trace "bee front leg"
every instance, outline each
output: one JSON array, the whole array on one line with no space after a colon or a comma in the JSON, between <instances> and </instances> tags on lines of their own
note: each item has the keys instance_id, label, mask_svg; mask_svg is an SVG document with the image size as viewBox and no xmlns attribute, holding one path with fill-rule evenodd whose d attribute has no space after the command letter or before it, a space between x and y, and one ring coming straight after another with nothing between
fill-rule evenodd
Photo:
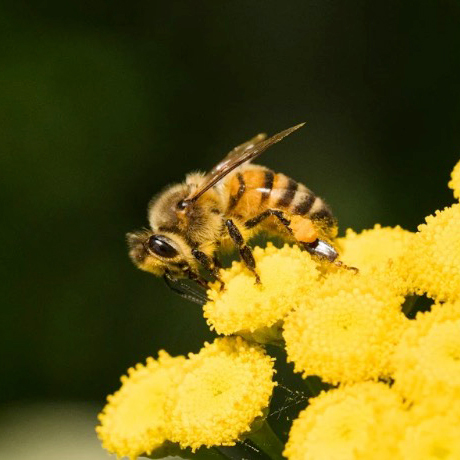
<instances>
[{"instance_id":1,"label":"bee front leg","mask_svg":"<svg viewBox=\"0 0 460 460\"><path fill-rule=\"evenodd\" d=\"M231 219L224 221L228 231L231 238L238 248L241 258L247 267L254 275L256 279L256 283L259 284L261 283L260 278L255 269L256 266L254 257L250 248L245 242L243 237L241 233L237 227Z\"/></svg>"},{"instance_id":2,"label":"bee front leg","mask_svg":"<svg viewBox=\"0 0 460 460\"><path fill-rule=\"evenodd\" d=\"M219 272L220 266L215 263L215 261L208 256L203 252L196 249L192 249L192 254L195 259L202 265L202 267L213 275L215 279L221 283L221 289L223 289L224 285L223 281L220 279Z\"/></svg>"},{"instance_id":3,"label":"bee front leg","mask_svg":"<svg viewBox=\"0 0 460 460\"><path fill-rule=\"evenodd\" d=\"M197 273L191 270L188 270L187 273L188 278L193 281L194 281L206 289L208 289L208 282Z\"/></svg>"}]
</instances>

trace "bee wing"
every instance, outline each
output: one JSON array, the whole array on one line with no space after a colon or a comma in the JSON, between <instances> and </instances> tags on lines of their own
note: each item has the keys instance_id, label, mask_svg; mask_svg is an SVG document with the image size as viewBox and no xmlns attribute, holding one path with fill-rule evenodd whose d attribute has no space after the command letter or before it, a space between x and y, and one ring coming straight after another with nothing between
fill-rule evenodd
<instances>
[{"instance_id":1,"label":"bee wing","mask_svg":"<svg viewBox=\"0 0 460 460\"><path fill-rule=\"evenodd\" d=\"M194 191L192 195L188 197L186 201L194 201L221 180L233 170L242 164L251 160L258 156L268 148L304 125L304 122L278 133L267 139L265 134L259 134L250 140L242 144L235 148L205 176L204 184L201 187Z\"/></svg>"},{"instance_id":2,"label":"bee wing","mask_svg":"<svg viewBox=\"0 0 460 460\"><path fill-rule=\"evenodd\" d=\"M246 152L255 147L255 145L266 139L267 135L264 133L260 133L252 138L246 142L236 147L229 152L229 153L206 175L210 177L216 175L226 167L226 165L240 157Z\"/></svg>"}]
</instances>

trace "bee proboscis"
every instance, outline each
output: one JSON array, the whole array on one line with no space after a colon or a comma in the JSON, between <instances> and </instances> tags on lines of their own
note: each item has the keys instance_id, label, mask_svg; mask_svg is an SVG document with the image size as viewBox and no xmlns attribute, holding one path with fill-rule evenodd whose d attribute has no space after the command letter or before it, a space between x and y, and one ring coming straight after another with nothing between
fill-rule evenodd
<instances>
[{"instance_id":1,"label":"bee proboscis","mask_svg":"<svg viewBox=\"0 0 460 460\"><path fill-rule=\"evenodd\" d=\"M249 163L269 147L301 127L302 123L281 132L267 139L265 134L260 134L235 148L207 174L191 173L186 176L185 182L171 186L152 199L148 207L148 219L151 228L127 234L130 257L139 268L170 280L189 278L205 286L207 281L199 274L203 269L219 280L219 252L236 246L243 262L254 275L256 283L260 281L252 251L247 241L256 234L263 231L283 237L296 243L313 255L341 265L333 241L337 233L336 221L326 203L305 186L281 173L276 173L266 167ZM193 297L183 290L179 289L184 296Z\"/></svg>"}]
</instances>

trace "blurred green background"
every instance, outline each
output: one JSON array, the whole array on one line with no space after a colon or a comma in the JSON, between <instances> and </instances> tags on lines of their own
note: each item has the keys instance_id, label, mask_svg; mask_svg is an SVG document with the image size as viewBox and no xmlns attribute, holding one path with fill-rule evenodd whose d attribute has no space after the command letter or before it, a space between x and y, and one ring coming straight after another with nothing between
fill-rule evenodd
<instances>
[{"instance_id":1,"label":"blurred green background","mask_svg":"<svg viewBox=\"0 0 460 460\"><path fill-rule=\"evenodd\" d=\"M203 341L211 337L199 308L177 297L159 280L134 268L127 256L124 234L146 224L146 204L153 194L193 169L208 169L234 146L261 131L273 133L305 120L307 126L261 156L260 162L297 179L327 199L339 219L341 228L365 229L377 223L402 226L413 231L427 214L452 202L452 192L446 187L450 171L460 156L460 7L458 1L347 1L320 0L268 1L141 1L131 2L79 1L2 2L0 4L0 170L2 222L0 227L2 295L0 325L0 401L6 411L15 405L62 401L92 401L102 406L105 395L119 387L118 377L130 366L163 348L174 354L198 351Z\"/></svg>"}]
</instances>

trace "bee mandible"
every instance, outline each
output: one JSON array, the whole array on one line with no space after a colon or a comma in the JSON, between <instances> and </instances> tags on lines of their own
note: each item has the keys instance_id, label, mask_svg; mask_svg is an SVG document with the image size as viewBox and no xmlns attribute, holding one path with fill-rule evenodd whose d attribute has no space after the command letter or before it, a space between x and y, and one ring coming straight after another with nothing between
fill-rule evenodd
<instances>
[{"instance_id":1,"label":"bee mandible","mask_svg":"<svg viewBox=\"0 0 460 460\"><path fill-rule=\"evenodd\" d=\"M249 163L268 148L301 127L302 123L283 131L267 139L265 134L260 134L235 148L207 174L191 173L186 176L185 182L171 186L152 199L148 206L148 219L151 228L127 234L130 258L139 268L165 278L170 281L187 278L193 280L206 287L207 283L200 273L203 269L218 280L221 266L217 253L236 247L243 262L254 275L256 283L261 283L251 248L247 243L250 238L262 231L293 241L313 255L339 265L343 265L338 259L338 254L332 243L337 233L336 221L326 203L305 186L281 173L276 173L266 167Z\"/></svg>"}]
</instances>

